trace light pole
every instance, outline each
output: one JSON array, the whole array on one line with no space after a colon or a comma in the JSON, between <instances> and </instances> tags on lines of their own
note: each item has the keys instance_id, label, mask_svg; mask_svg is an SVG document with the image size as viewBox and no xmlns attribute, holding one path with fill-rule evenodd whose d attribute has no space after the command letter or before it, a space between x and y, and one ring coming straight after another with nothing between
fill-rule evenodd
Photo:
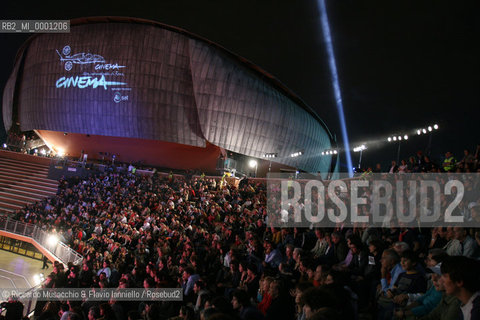
<instances>
[{"instance_id":1,"label":"light pole","mask_svg":"<svg viewBox=\"0 0 480 320\"><path fill-rule=\"evenodd\" d=\"M360 154L358 166L359 170L361 167L361 163L363 151L367 149L366 145L365 144L361 144L363 145L358 146L353 149L354 152L360 152Z\"/></svg>"},{"instance_id":2,"label":"light pole","mask_svg":"<svg viewBox=\"0 0 480 320\"><path fill-rule=\"evenodd\" d=\"M396 136L395 134L393 137L388 137L387 141L390 142L398 142L397 155L396 161L398 165L400 158L401 144L402 140L406 140L405 141L409 139L409 136L405 134L404 136L400 135Z\"/></svg>"},{"instance_id":3,"label":"light pole","mask_svg":"<svg viewBox=\"0 0 480 320\"><path fill-rule=\"evenodd\" d=\"M439 129L439 128L438 124L434 124L422 129L417 129L417 135L427 134L432 133L437 130ZM426 150L426 154L429 155L430 155L431 149L432 139L432 135L430 134L427 147Z\"/></svg>"},{"instance_id":4,"label":"light pole","mask_svg":"<svg viewBox=\"0 0 480 320\"><path fill-rule=\"evenodd\" d=\"M256 160L252 159L249 162L250 169L251 168L255 168L255 179L257 175L257 171L258 163Z\"/></svg>"}]
</instances>

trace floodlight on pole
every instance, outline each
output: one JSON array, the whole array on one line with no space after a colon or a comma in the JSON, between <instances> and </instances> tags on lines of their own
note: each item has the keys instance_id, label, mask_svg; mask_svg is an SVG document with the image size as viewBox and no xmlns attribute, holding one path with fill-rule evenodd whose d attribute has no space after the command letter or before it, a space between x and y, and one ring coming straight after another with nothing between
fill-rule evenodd
<instances>
[{"instance_id":1,"label":"floodlight on pole","mask_svg":"<svg viewBox=\"0 0 480 320\"><path fill-rule=\"evenodd\" d=\"M256 160L252 159L249 162L250 169L251 168L255 168L255 179L257 175L257 171L258 163Z\"/></svg>"},{"instance_id":2,"label":"floodlight on pole","mask_svg":"<svg viewBox=\"0 0 480 320\"><path fill-rule=\"evenodd\" d=\"M360 152L358 167L359 169L361 168L361 164L363 151L367 149L366 145L365 144L361 144L363 145L358 146L353 149L354 152Z\"/></svg>"},{"instance_id":3,"label":"floodlight on pole","mask_svg":"<svg viewBox=\"0 0 480 320\"><path fill-rule=\"evenodd\" d=\"M48 236L47 240L47 244L52 247L54 246L59 242L59 238L57 236L52 234L53 235Z\"/></svg>"},{"instance_id":4,"label":"floodlight on pole","mask_svg":"<svg viewBox=\"0 0 480 320\"><path fill-rule=\"evenodd\" d=\"M39 273L41 274L35 274L33 277L35 287L36 286L41 284L45 279L44 275L42 274L44 273Z\"/></svg>"}]
</instances>

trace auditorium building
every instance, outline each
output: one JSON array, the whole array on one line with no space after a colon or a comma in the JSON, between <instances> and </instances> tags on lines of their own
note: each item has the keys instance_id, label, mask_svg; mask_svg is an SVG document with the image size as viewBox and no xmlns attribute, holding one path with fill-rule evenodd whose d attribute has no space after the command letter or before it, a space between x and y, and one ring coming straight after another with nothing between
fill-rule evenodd
<instances>
[{"instance_id":1,"label":"auditorium building","mask_svg":"<svg viewBox=\"0 0 480 320\"><path fill-rule=\"evenodd\" d=\"M219 158L235 154L257 159L260 163L324 174L334 171L338 163L337 155L321 153L336 147L334 138L321 118L297 96L271 75L245 59L208 40L178 28L147 20L115 17L97 17L72 20L70 33L35 34L19 50L12 73L4 90L3 103L3 118L6 131L18 122L21 131L35 130L51 150L64 153L71 157L78 157L85 152L90 160L115 155L120 162L142 162L149 165L170 168L215 171Z\"/></svg>"}]
</instances>

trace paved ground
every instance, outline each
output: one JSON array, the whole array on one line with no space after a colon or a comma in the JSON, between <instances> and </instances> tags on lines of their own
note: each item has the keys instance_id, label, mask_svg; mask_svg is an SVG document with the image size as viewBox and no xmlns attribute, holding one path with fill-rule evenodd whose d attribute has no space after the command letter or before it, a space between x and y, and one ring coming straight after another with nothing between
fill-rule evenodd
<instances>
[{"instance_id":1,"label":"paved ground","mask_svg":"<svg viewBox=\"0 0 480 320\"><path fill-rule=\"evenodd\" d=\"M0 249L0 301L6 301L11 294L11 289L16 289L15 291L19 293L26 291L36 284L33 276L42 273L46 276L53 271L50 263L48 269L41 270L41 268L44 262L6 251ZM22 301L25 306L24 312L26 312L29 304L34 305L28 301Z\"/></svg>"}]
</instances>

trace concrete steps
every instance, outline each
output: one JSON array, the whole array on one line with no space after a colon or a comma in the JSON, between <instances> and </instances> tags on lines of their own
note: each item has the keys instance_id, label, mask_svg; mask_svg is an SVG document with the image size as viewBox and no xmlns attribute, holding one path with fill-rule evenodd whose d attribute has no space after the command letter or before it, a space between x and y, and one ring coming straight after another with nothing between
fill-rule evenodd
<instances>
[{"instance_id":1,"label":"concrete steps","mask_svg":"<svg viewBox=\"0 0 480 320\"><path fill-rule=\"evenodd\" d=\"M58 189L58 181L48 179L49 165L43 164L32 162L32 158L28 156L22 158L22 154L17 154L15 159L4 157L0 153L0 212L10 213L23 208L27 205L55 195Z\"/></svg>"}]
</instances>

